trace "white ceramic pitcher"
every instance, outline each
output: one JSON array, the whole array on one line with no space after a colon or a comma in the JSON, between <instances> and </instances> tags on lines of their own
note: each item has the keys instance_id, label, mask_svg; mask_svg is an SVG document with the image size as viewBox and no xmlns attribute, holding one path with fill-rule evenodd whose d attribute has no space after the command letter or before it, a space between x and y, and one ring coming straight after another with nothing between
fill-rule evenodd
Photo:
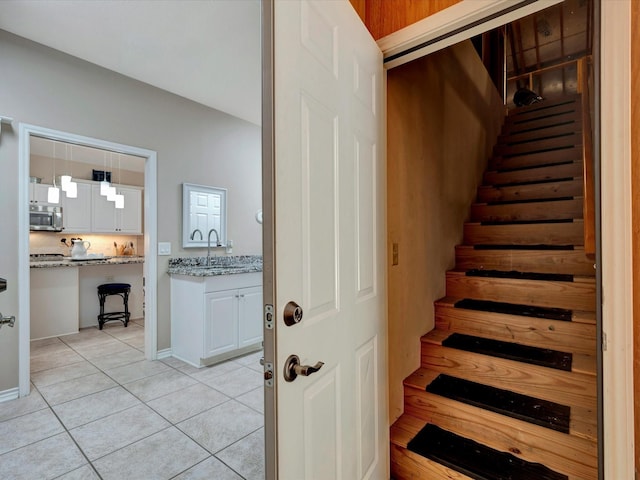
<instances>
[{"instance_id":1,"label":"white ceramic pitcher","mask_svg":"<svg viewBox=\"0 0 640 480\"><path fill-rule=\"evenodd\" d=\"M91 244L89 241L81 241L77 240L73 242L73 246L71 250L71 256L75 258L82 257L87 257L87 250L90 248Z\"/></svg>"}]
</instances>

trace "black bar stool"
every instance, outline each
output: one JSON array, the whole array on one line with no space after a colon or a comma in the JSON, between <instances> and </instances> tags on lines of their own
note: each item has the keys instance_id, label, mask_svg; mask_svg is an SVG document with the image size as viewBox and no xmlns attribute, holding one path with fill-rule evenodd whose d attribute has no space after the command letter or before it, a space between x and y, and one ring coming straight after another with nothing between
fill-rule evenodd
<instances>
[{"instance_id":1,"label":"black bar stool","mask_svg":"<svg viewBox=\"0 0 640 480\"><path fill-rule=\"evenodd\" d=\"M128 297L131 289L131 285L126 283L109 283L100 285L97 287L100 306L100 314L98 315L99 329L102 330L104 323L115 320L119 320L123 322L125 327L127 327L130 315L128 308ZM123 299L124 311L116 312L104 312L104 308L106 297L111 295L119 295Z\"/></svg>"}]
</instances>

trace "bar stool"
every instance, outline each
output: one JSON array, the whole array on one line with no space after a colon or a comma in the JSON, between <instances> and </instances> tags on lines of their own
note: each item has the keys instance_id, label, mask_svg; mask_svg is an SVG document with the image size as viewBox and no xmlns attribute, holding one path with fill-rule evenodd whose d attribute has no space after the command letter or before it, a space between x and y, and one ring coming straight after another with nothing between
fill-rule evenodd
<instances>
[{"instance_id":1,"label":"bar stool","mask_svg":"<svg viewBox=\"0 0 640 480\"><path fill-rule=\"evenodd\" d=\"M115 320L119 320L123 322L125 327L127 327L130 315L128 307L128 297L131 289L131 285L126 283L109 283L100 285L97 287L100 306L100 314L98 315L99 329L102 330L104 323ZM104 313L104 308L106 297L111 295L118 295L123 299L124 311Z\"/></svg>"}]
</instances>

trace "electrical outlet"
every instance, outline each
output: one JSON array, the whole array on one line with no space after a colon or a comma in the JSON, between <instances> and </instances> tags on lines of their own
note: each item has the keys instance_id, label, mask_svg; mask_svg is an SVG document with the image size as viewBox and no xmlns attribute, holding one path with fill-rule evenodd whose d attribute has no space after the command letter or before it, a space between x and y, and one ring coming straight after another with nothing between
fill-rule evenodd
<instances>
[{"instance_id":1,"label":"electrical outlet","mask_svg":"<svg viewBox=\"0 0 640 480\"><path fill-rule=\"evenodd\" d=\"M114 280L114 276L108 275L110 276L106 276L105 278L107 282L113 282Z\"/></svg>"}]
</instances>

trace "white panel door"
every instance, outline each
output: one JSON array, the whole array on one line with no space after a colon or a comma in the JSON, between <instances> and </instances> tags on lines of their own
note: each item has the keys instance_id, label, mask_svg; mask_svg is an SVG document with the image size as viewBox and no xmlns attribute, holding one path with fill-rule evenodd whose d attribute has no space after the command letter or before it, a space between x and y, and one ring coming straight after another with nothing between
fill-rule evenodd
<instances>
[{"instance_id":1,"label":"white panel door","mask_svg":"<svg viewBox=\"0 0 640 480\"><path fill-rule=\"evenodd\" d=\"M280 0L275 2L274 23L275 218L276 338L277 425L278 477L283 480L374 479L388 478L388 445L384 251L384 149L380 142L384 125L382 57L379 49L347 0L335 1ZM318 372L286 382L283 373L286 358L296 353L304 366L325 362ZM294 301L304 309L301 323L285 327L282 313L288 301Z\"/></svg>"}]
</instances>

